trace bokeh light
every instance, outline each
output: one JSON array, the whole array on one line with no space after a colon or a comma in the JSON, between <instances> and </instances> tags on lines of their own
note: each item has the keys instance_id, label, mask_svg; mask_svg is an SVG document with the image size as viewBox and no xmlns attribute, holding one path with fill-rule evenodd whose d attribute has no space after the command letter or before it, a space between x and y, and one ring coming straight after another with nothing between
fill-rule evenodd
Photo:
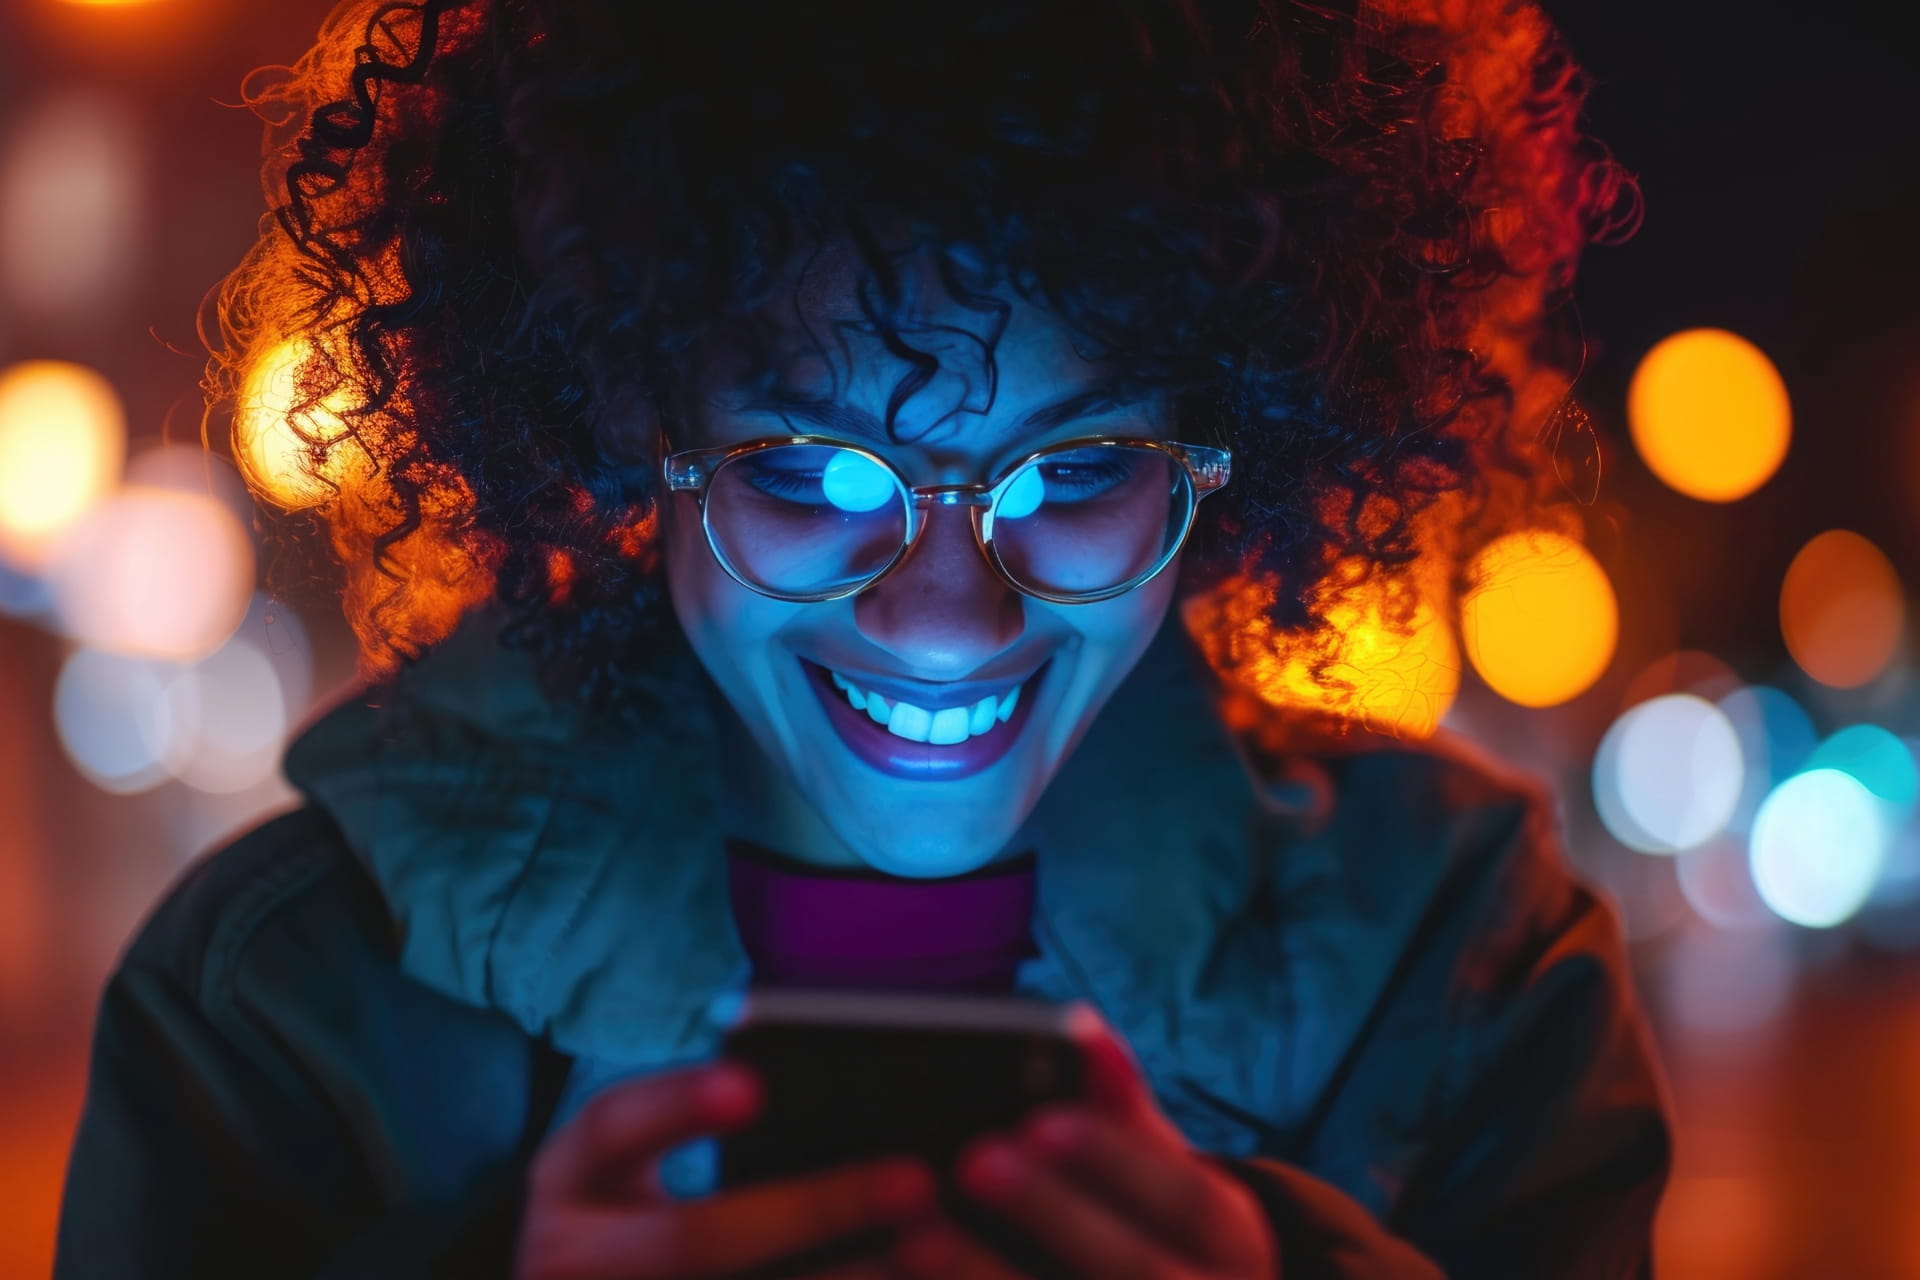
<instances>
[{"instance_id":1,"label":"bokeh light","mask_svg":"<svg viewBox=\"0 0 1920 1280\"><path fill-rule=\"evenodd\" d=\"M57 678L54 693L54 721L59 738L72 763L96 786L117 794L132 794L159 784L183 764L197 726L198 698L191 672L169 663L81 648L68 656Z\"/></svg>"},{"instance_id":2,"label":"bokeh light","mask_svg":"<svg viewBox=\"0 0 1920 1280\"><path fill-rule=\"evenodd\" d=\"M254 567L250 539L224 504L209 496L172 490L129 486L99 505L63 539L51 573L62 627L91 648L190 662L211 653L231 635L245 614L252 587Z\"/></svg>"},{"instance_id":3,"label":"bokeh light","mask_svg":"<svg viewBox=\"0 0 1920 1280\"><path fill-rule=\"evenodd\" d=\"M1678 852L1673 860L1680 889L1688 904L1699 918L1718 929L1749 929L1775 926L1779 923L1754 886L1746 841L1741 834L1726 833L1694 848Z\"/></svg>"},{"instance_id":4,"label":"bokeh light","mask_svg":"<svg viewBox=\"0 0 1920 1280\"><path fill-rule=\"evenodd\" d=\"M1911 812L1920 793L1920 771L1907 744L1885 728L1865 723L1848 726L1823 739L1808 759L1808 768L1832 768L1851 775L1889 807L1889 821L1898 822Z\"/></svg>"},{"instance_id":5,"label":"bokeh light","mask_svg":"<svg viewBox=\"0 0 1920 1280\"><path fill-rule=\"evenodd\" d=\"M95 90L73 88L33 106L20 116L0 164L0 285L12 307L66 324L116 315L138 273L139 234L143 224L144 148L138 113L125 101Z\"/></svg>"},{"instance_id":6,"label":"bokeh light","mask_svg":"<svg viewBox=\"0 0 1920 1280\"><path fill-rule=\"evenodd\" d=\"M1715 705L1693 694L1671 694L1645 702L1620 716L1604 737L1594 760L1593 783L1596 810L1609 831L1624 844L1647 853L1670 853L1700 845L1723 831L1741 792L1744 766L1739 740L1731 723Z\"/></svg>"},{"instance_id":7,"label":"bokeh light","mask_svg":"<svg viewBox=\"0 0 1920 1280\"><path fill-rule=\"evenodd\" d=\"M1745 766L1742 792L1728 827L1737 832L1747 832L1761 802L1774 786L1804 768L1819 740L1808 715L1791 696L1772 686L1754 685L1731 691L1716 702L1739 736Z\"/></svg>"},{"instance_id":8,"label":"bokeh light","mask_svg":"<svg viewBox=\"0 0 1920 1280\"><path fill-rule=\"evenodd\" d=\"M253 502L246 484L233 464L198 444L168 444L142 450L131 457L126 466L125 481L129 486L170 490L212 497L227 507L241 527L250 527L254 513Z\"/></svg>"},{"instance_id":9,"label":"bokeh light","mask_svg":"<svg viewBox=\"0 0 1920 1280\"><path fill-rule=\"evenodd\" d=\"M300 403L299 374L311 348L303 341L289 340L269 348L248 373L234 410L234 451L244 477L259 495L288 510L306 509L326 502L339 488L348 466L348 454L363 458L340 415L349 401L338 391L299 413L295 407Z\"/></svg>"},{"instance_id":10,"label":"bokeh light","mask_svg":"<svg viewBox=\"0 0 1920 1280\"><path fill-rule=\"evenodd\" d=\"M1678 650L1655 659L1642 668L1628 683L1619 703L1623 710L1669 693L1691 693L1716 701L1744 684L1727 663L1712 654L1697 650Z\"/></svg>"},{"instance_id":11,"label":"bokeh light","mask_svg":"<svg viewBox=\"0 0 1920 1280\"><path fill-rule=\"evenodd\" d=\"M176 776L195 789L218 794L242 791L272 776L278 766L278 754L288 723L286 699L273 663L248 637L239 633L194 668L199 698L198 722L192 749Z\"/></svg>"},{"instance_id":12,"label":"bokeh light","mask_svg":"<svg viewBox=\"0 0 1920 1280\"><path fill-rule=\"evenodd\" d=\"M306 709L312 685L312 658L305 630L296 615L269 597L255 593L245 619L223 646L193 667L199 703L193 745L175 772L178 779L200 792L229 796L256 788L276 777L287 729Z\"/></svg>"},{"instance_id":13,"label":"bokeh light","mask_svg":"<svg viewBox=\"0 0 1920 1280\"><path fill-rule=\"evenodd\" d=\"M1747 340L1725 330L1706 328L1678 332L1655 345L1639 364L1629 388L1628 411L1631 435L1642 458L1657 477L1679 492L1705 501L1730 502L1752 493L1775 473L1787 453L1791 432L1791 410L1785 384L1767 356Z\"/></svg>"},{"instance_id":14,"label":"bokeh light","mask_svg":"<svg viewBox=\"0 0 1920 1280\"><path fill-rule=\"evenodd\" d=\"M0 374L0 553L20 565L33 567L43 562L56 536L74 524L119 481L126 445L126 421L120 398L103 376L82 366L58 361L34 361L15 365Z\"/></svg>"},{"instance_id":15,"label":"bokeh light","mask_svg":"<svg viewBox=\"0 0 1920 1280\"><path fill-rule=\"evenodd\" d=\"M1786 921L1812 928L1832 927L1848 919L1866 902L1877 881L1889 840L1882 802L1852 775L1823 767L1800 773L1780 784L1761 805L1749 839L1753 882L1766 904Z\"/></svg>"},{"instance_id":16,"label":"bokeh light","mask_svg":"<svg viewBox=\"0 0 1920 1280\"><path fill-rule=\"evenodd\" d=\"M1593 685L1612 658L1619 629L1614 592L1603 570L1583 546L1565 535L1537 530L1508 535L1485 547L1468 569L1471 587L1462 604L1462 628L1467 654L1486 683L1503 697L1522 706L1545 707L1567 701Z\"/></svg>"},{"instance_id":17,"label":"bokeh light","mask_svg":"<svg viewBox=\"0 0 1920 1280\"><path fill-rule=\"evenodd\" d=\"M1851 688L1870 682L1883 671L1898 649L1905 623L1904 595L1894 567L1876 545L1857 533L1837 528L1814 537L1797 553L1785 576L1780 595L1780 629L1791 656L1812 679L1835 688Z\"/></svg>"}]
</instances>

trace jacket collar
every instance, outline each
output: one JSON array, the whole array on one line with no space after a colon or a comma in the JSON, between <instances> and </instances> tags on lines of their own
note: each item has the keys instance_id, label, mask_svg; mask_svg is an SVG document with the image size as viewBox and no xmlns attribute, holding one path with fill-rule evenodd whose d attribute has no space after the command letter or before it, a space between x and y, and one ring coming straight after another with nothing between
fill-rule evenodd
<instances>
[{"instance_id":1,"label":"jacket collar","mask_svg":"<svg viewBox=\"0 0 1920 1280\"><path fill-rule=\"evenodd\" d=\"M718 1044L709 1006L744 985L749 970L726 897L711 684L684 645L665 654L639 685L641 712L618 723L559 709L538 694L528 662L473 625L375 696L350 701L313 726L287 753L288 778L334 818L384 891L400 935L400 965L414 979L473 1006L496 1007L576 1059L575 1082L597 1082L711 1056ZM1250 1149L1261 1136L1247 1118L1287 1124L1345 1040L1334 1033L1307 1064L1285 1042L1299 996L1277 977L1285 962L1261 911L1276 850L1315 822L1326 788L1256 776L1218 717L1204 664L1172 617L1045 794L1031 824L1039 872L1034 932L1039 955L1020 970L1019 989L1055 999L1089 999L1131 1045L1164 1105L1195 1142L1216 1150ZM583 1094L570 1085L567 1112Z\"/></svg>"}]
</instances>

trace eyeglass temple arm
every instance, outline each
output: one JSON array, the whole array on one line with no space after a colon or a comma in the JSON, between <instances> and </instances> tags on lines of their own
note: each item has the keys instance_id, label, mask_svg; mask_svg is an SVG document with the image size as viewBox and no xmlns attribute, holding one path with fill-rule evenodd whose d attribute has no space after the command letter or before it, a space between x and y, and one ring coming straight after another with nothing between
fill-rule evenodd
<instances>
[{"instance_id":1,"label":"eyeglass temple arm","mask_svg":"<svg viewBox=\"0 0 1920 1280\"><path fill-rule=\"evenodd\" d=\"M1229 480L1231 473L1231 455L1228 449L1168 442L1166 447L1186 465L1192 477L1198 494L1205 495L1223 487Z\"/></svg>"}]
</instances>

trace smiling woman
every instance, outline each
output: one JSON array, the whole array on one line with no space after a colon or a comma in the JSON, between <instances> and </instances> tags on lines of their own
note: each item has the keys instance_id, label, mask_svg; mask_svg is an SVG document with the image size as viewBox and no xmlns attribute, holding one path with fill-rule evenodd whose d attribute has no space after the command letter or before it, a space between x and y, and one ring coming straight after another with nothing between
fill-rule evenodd
<instances>
[{"instance_id":1,"label":"smiling woman","mask_svg":"<svg viewBox=\"0 0 1920 1280\"><path fill-rule=\"evenodd\" d=\"M690 7L594 0L354 0L262 106L275 217L226 286L210 379L282 547L330 551L375 684L306 731L285 763L310 805L203 860L147 923L106 994L62 1225L59 1275L737 1275L1608 1277L1643 1274L1667 1131L1612 916L1562 865L1544 797L1453 744L1314 738L1259 698L1266 672L1337 687L1339 662L1309 656L1341 619L1433 625L1433 584L1514 523L1554 526L1537 439L1567 377L1535 358L1584 245L1632 217L1632 183L1577 126L1584 83L1538 11L1518 0L902 5L721 0ZM713 1013L752 984L906 989L967 1008L985 992L1072 1003L1084 1090L942 1163L886 1156L716 1189L710 1139L778 1109L778 1084L723 1061Z\"/></svg>"}]
</instances>

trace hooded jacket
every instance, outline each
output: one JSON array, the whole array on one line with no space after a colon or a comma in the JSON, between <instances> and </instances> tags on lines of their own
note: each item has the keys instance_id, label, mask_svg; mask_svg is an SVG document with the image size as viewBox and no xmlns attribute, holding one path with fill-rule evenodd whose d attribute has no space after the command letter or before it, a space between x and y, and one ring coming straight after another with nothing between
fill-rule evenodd
<instances>
[{"instance_id":1,"label":"hooded jacket","mask_svg":"<svg viewBox=\"0 0 1920 1280\"><path fill-rule=\"evenodd\" d=\"M635 681L629 715L588 715L542 698L529 664L471 627L388 687L340 705L289 748L286 773L309 802L195 863L160 903L124 953L99 1006L86 1104L72 1151L59 1232L55 1277L479 1277L508 1274L526 1164L542 1140L610 1081L712 1057L720 1034L707 1009L750 976L727 899L713 686L683 645ZM1033 942L1016 989L1045 998L1089 1000L1131 1046L1162 1108L1188 1138L1251 1186L1273 1220L1287 1278L1616 1280L1648 1274L1651 1222L1670 1158L1663 1094L1610 911L1566 869L1542 793L1445 740L1273 758L1222 725L1203 663L1171 620L1058 774L1029 823L1038 873ZM668 1158L668 1185L692 1194L710 1184L711 1168L698 1143Z\"/></svg>"}]
</instances>

